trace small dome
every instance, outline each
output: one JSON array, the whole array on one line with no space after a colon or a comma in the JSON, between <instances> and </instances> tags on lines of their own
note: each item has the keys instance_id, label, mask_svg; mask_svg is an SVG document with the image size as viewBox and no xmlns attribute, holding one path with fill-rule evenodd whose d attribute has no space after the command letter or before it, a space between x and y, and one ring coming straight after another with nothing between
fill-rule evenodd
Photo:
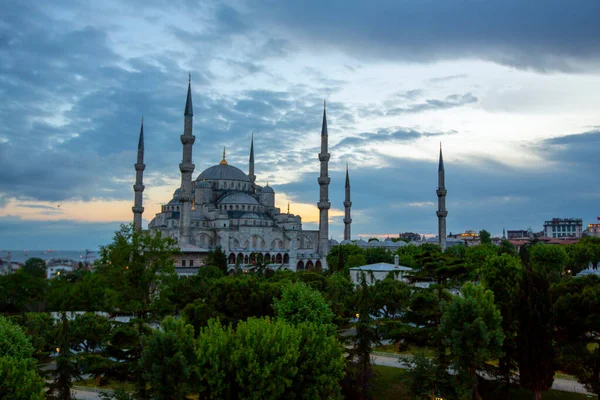
<instances>
[{"instance_id":1,"label":"small dome","mask_svg":"<svg viewBox=\"0 0 600 400\"><path fill-rule=\"evenodd\" d=\"M356 241L355 244L359 246L360 247L365 247L367 246L367 242L361 239L361 240Z\"/></svg>"},{"instance_id":2,"label":"small dome","mask_svg":"<svg viewBox=\"0 0 600 400\"><path fill-rule=\"evenodd\" d=\"M174 204L180 204L179 197L180 191L181 193L181 188L179 188L175 190L173 194L173 199L167 203L171 205Z\"/></svg>"},{"instance_id":3,"label":"small dome","mask_svg":"<svg viewBox=\"0 0 600 400\"><path fill-rule=\"evenodd\" d=\"M226 164L220 164L211 167L203 171L198 177L195 181L202 181L203 179L210 180L235 180L247 182L250 182L249 178L244 172L237 168L233 166Z\"/></svg>"},{"instance_id":4,"label":"small dome","mask_svg":"<svg viewBox=\"0 0 600 400\"><path fill-rule=\"evenodd\" d=\"M242 204L259 205L258 201L253 197L245 193L240 192L236 192L227 196L220 201L219 204Z\"/></svg>"},{"instance_id":5,"label":"small dome","mask_svg":"<svg viewBox=\"0 0 600 400\"><path fill-rule=\"evenodd\" d=\"M338 241L334 239L330 239L329 241L329 245L331 246L335 246L340 244L339 243Z\"/></svg>"},{"instance_id":6,"label":"small dome","mask_svg":"<svg viewBox=\"0 0 600 400\"><path fill-rule=\"evenodd\" d=\"M342 240L344 241L340 242L340 245L353 244L353 242L349 240Z\"/></svg>"},{"instance_id":7,"label":"small dome","mask_svg":"<svg viewBox=\"0 0 600 400\"><path fill-rule=\"evenodd\" d=\"M376 247L383 247L383 243L377 240L375 240L368 242L367 246L373 248Z\"/></svg>"},{"instance_id":8,"label":"small dome","mask_svg":"<svg viewBox=\"0 0 600 400\"><path fill-rule=\"evenodd\" d=\"M195 187L200 188L210 188L211 186L209 182L203 179L203 180L196 181L195 186Z\"/></svg>"},{"instance_id":9,"label":"small dome","mask_svg":"<svg viewBox=\"0 0 600 400\"><path fill-rule=\"evenodd\" d=\"M263 187L261 191L263 192L261 193L274 193L274 192L273 188L267 185L268 186Z\"/></svg>"}]
</instances>

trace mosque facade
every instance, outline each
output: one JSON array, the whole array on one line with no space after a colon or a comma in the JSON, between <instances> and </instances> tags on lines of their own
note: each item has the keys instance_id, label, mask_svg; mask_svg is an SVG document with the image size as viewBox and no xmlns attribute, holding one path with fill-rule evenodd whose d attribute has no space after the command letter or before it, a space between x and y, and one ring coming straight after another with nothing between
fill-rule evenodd
<instances>
[{"instance_id":1,"label":"mosque facade","mask_svg":"<svg viewBox=\"0 0 600 400\"><path fill-rule=\"evenodd\" d=\"M275 206L275 191L270 185L257 185L254 167L254 150L253 137L250 143L248 172L229 164L224 149L222 160L216 165L209 167L193 179L194 165L191 160L195 137L193 133L193 107L190 81L188 88L184 117L184 132L180 137L182 145L181 186L173 192L173 197L149 223L148 229L176 240L182 254L176 261L176 268L195 268L203 265L206 255L218 246L226 254L229 269L252 266L258 263L266 263L294 271L327 268L326 259L331 243L328 239L328 211L330 207L328 196L329 177L328 172L329 153L326 109L324 108L321 132L321 151L318 155L320 174L317 179L320 194L317 204L319 211L319 230L303 230L301 217L281 210ZM144 159L143 120L140 134L136 172L134 215L134 229L141 230L142 203ZM349 197L347 192L346 207L346 230L349 239L351 219ZM347 175L345 189L349 192L349 179Z\"/></svg>"}]
</instances>

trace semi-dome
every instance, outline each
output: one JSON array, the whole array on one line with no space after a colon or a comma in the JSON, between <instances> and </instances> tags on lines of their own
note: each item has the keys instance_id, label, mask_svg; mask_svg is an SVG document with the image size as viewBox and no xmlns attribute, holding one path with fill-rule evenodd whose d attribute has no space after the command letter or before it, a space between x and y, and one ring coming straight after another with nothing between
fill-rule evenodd
<instances>
[{"instance_id":1,"label":"semi-dome","mask_svg":"<svg viewBox=\"0 0 600 400\"><path fill-rule=\"evenodd\" d=\"M244 172L237 168L233 166L226 164L218 164L207 169L202 172L195 181L202 181L203 179L210 180L235 180L247 182L250 182L249 178Z\"/></svg>"},{"instance_id":2,"label":"semi-dome","mask_svg":"<svg viewBox=\"0 0 600 400\"><path fill-rule=\"evenodd\" d=\"M228 195L218 203L220 204L242 204L259 205L258 201L253 197L245 193L239 192Z\"/></svg>"},{"instance_id":3,"label":"semi-dome","mask_svg":"<svg viewBox=\"0 0 600 400\"><path fill-rule=\"evenodd\" d=\"M258 215L255 213L247 213L249 212L245 213L240 217L243 219L260 219L259 215Z\"/></svg>"}]
</instances>

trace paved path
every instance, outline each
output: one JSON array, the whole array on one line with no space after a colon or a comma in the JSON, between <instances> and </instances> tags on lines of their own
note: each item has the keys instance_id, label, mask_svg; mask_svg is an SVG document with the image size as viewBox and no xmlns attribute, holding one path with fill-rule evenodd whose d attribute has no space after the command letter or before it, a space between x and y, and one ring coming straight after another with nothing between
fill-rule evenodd
<instances>
[{"instance_id":1,"label":"paved path","mask_svg":"<svg viewBox=\"0 0 600 400\"><path fill-rule=\"evenodd\" d=\"M552 387L552 389L569 392L579 393L586 394L592 394L587 391L583 385L576 381L555 378ZM408 369L411 367L405 362L400 360L396 357L392 356L372 355L371 360L373 365L385 366L404 369Z\"/></svg>"}]
</instances>

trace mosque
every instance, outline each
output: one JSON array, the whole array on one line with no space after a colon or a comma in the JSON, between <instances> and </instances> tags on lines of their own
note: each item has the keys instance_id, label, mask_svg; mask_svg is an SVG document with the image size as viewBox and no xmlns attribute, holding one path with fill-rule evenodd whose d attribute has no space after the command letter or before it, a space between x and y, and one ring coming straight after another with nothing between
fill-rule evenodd
<instances>
[{"instance_id":1,"label":"mosque","mask_svg":"<svg viewBox=\"0 0 600 400\"><path fill-rule=\"evenodd\" d=\"M227 163L225 149L220 163L202 171L194 181L192 177L195 167L192 161L192 150L195 139L193 132L193 106L190 80L188 87L184 116L184 131L180 138L182 144L181 185L174 193L172 200L165 204L148 225L149 231L157 231L176 240L182 254L176 261L176 268L196 268L202 265L207 253L219 246L227 256L229 270L238 266L250 266L261 262L274 264L293 271L327 268L326 259L330 246L328 212L331 206L328 196L330 178L328 174L328 136L326 110L324 106L321 134L321 151L318 155L320 166L320 175L317 180L320 196L317 204L319 211L319 230L304 230L300 216L283 212L275 206L275 191L270 185L263 186L257 185L254 167L254 150L253 137L250 143L248 173ZM133 208L135 229L141 230L143 208L142 204L144 160L143 120L138 145L138 156L136 165L135 202ZM350 239L350 209L349 176L346 170L345 239Z\"/></svg>"},{"instance_id":2,"label":"mosque","mask_svg":"<svg viewBox=\"0 0 600 400\"><path fill-rule=\"evenodd\" d=\"M192 161L192 152L195 139L193 132L193 108L190 78L188 86L184 115L184 130L180 138L182 145L182 161L179 165L181 176L181 185L173 194L172 200L162 206L161 211L149 222L148 229L176 240L181 252L175 261L176 269L183 275L187 269L191 275L204 263L207 254L218 246L226 254L229 270L239 267L250 267L259 263L273 264L282 268L295 271L327 268L326 257L331 246L339 243L329 239L329 182L328 165L329 161L327 120L325 103L321 131L321 150L318 155L320 174L317 180L319 187L319 230L303 230L301 217L290 213L283 213L275 205L275 190L270 186L257 185L254 167L254 146L252 137L250 144L248 174L227 162L225 149L220 163L202 171L194 181L192 177L195 167ZM139 139L136 169L135 200L132 210L134 215L134 229L142 230L144 152L144 128L142 120ZM438 211L439 245L446 247L446 223L444 168L440 148L440 160L438 172ZM351 212L350 183L348 171L346 166L344 230L344 239L340 244L351 243Z\"/></svg>"}]
</instances>

